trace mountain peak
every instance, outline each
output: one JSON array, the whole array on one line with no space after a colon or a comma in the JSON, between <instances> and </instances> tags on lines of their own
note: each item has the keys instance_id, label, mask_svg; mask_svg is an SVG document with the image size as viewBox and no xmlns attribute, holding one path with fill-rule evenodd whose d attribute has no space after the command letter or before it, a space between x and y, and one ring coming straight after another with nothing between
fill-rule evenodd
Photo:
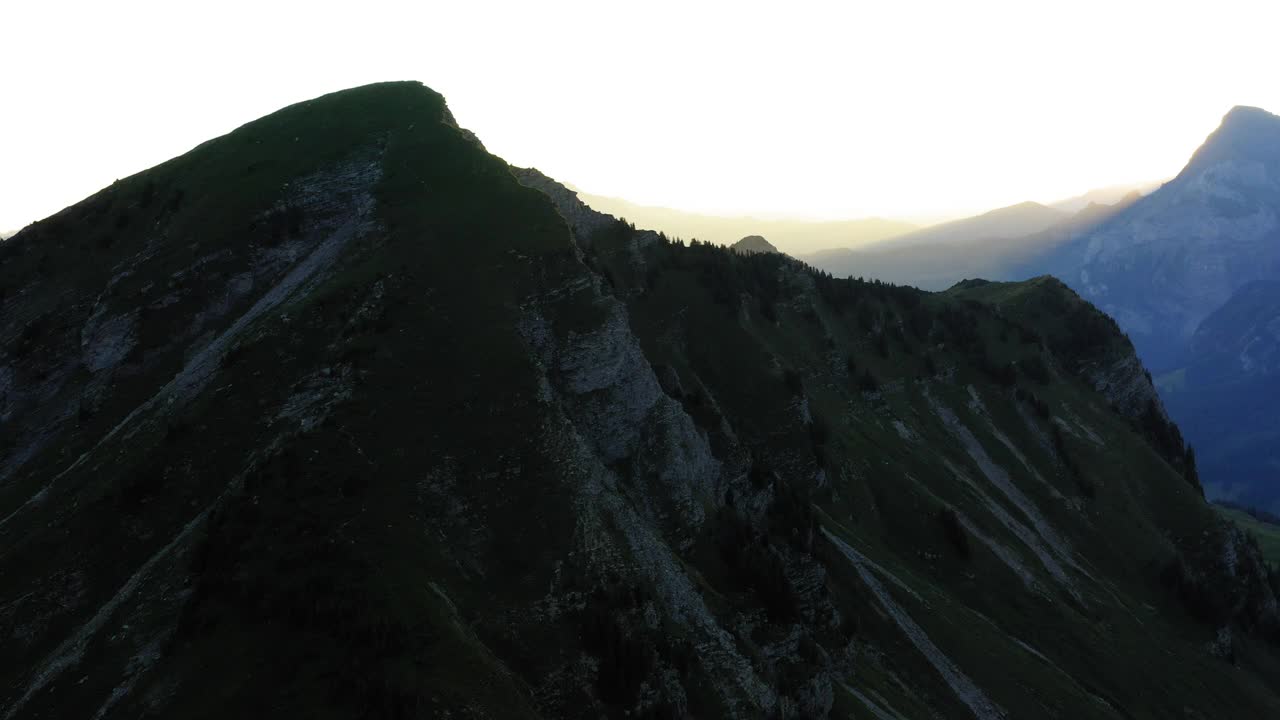
<instances>
[{"instance_id":1,"label":"mountain peak","mask_svg":"<svg viewBox=\"0 0 1280 720\"><path fill-rule=\"evenodd\" d=\"M779 250L762 236L758 235L750 235L742 238L730 247L735 251L743 254L764 253L779 253Z\"/></svg>"},{"instance_id":2,"label":"mountain peak","mask_svg":"<svg viewBox=\"0 0 1280 720\"><path fill-rule=\"evenodd\" d=\"M1234 106L1223 118L1218 129L1208 140L1221 139L1225 135L1227 139L1243 142L1263 142L1271 140L1280 132L1280 117L1260 108L1248 106Z\"/></svg>"},{"instance_id":3,"label":"mountain peak","mask_svg":"<svg viewBox=\"0 0 1280 720\"><path fill-rule=\"evenodd\" d=\"M1218 128L1210 135L1196 152L1184 170L1196 170L1231 159L1244 158L1267 161L1280 161L1280 117L1260 108L1247 106L1235 106L1224 116Z\"/></svg>"},{"instance_id":4,"label":"mountain peak","mask_svg":"<svg viewBox=\"0 0 1280 720\"><path fill-rule=\"evenodd\" d=\"M1223 117L1222 124L1225 125L1240 122L1275 122L1280 121L1279 117L1259 107L1241 105L1237 105L1227 112Z\"/></svg>"},{"instance_id":5,"label":"mountain peak","mask_svg":"<svg viewBox=\"0 0 1280 720\"><path fill-rule=\"evenodd\" d=\"M289 107L116 184L0 244L0 609L0 701L5 717L248 715L269 702L287 716L724 717L932 716L1029 717L1050 706L1064 715L1280 717L1280 699L1262 674L1280 662L1259 633L1280 625L1269 571L1244 534L1225 529L1200 495L1180 433L1157 412L1150 381L1111 320L1055 280L969 284L941 294L825 275L780 254L753 227L733 251L713 243L685 244L596 212L541 172L513 168L452 123L443 99L418 85L372 86ZM1224 628L1249 656L1240 665L1208 659L1204 640Z\"/></svg>"},{"instance_id":6,"label":"mountain peak","mask_svg":"<svg viewBox=\"0 0 1280 720\"><path fill-rule=\"evenodd\" d=\"M1027 200L1004 208L1004 210L1043 210L1050 209L1045 205L1035 201Z\"/></svg>"}]
</instances>

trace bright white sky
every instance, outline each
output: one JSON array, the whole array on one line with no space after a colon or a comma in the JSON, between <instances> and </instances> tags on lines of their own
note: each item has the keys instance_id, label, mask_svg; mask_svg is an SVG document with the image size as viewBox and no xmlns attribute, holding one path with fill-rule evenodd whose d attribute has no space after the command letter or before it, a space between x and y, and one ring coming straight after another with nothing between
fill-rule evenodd
<instances>
[{"instance_id":1,"label":"bright white sky","mask_svg":"<svg viewBox=\"0 0 1280 720\"><path fill-rule=\"evenodd\" d=\"M1028 199L1051 201L1096 187L1172 176L1230 106L1249 103L1280 112L1280 4L1272 0L1207 2L1096 0L762 2L466 2L239 2L85 2L4 0L0 13L0 230L16 228L283 105L345 87L388 79L417 79L445 94L459 122L477 132L490 150L519 165L531 165L590 192L689 210L815 217L924 216L979 211Z\"/></svg>"}]
</instances>

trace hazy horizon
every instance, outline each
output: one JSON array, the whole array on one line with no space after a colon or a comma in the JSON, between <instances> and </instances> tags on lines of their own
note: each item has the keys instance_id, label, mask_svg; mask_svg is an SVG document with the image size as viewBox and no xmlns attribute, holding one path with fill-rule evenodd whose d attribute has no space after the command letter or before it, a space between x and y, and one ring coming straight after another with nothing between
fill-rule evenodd
<instances>
[{"instance_id":1,"label":"hazy horizon","mask_svg":"<svg viewBox=\"0 0 1280 720\"><path fill-rule=\"evenodd\" d=\"M1097 188L1170 178L1231 107L1247 104L1280 111L1280 90L1269 77L1275 59L1268 32L1278 12L1268 4L1238 0L1205 17L1196 7L1149 2L1037 5L1008 2L760 6L720 3L654 3L639 10L586 3L429 5L373 2L355 11L338 4L228 2L213 15L152 1L100 5L53 2L12 7L7 55L29 61L0 78L0 94L8 108L0 141L0 231L17 230L110 184L286 105L354 85L413 78L444 94L460 124L476 132L493 153L598 194L645 205L710 215L827 220L879 217L928 224L1030 200L1049 203Z\"/></svg>"},{"instance_id":2,"label":"hazy horizon","mask_svg":"<svg viewBox=\"0 0 1280 720\"><path fill-rule=\"evenodd\" d=\"M1129 183L1116 183L1087 188L1065 196L1050 198L1027 198L1000 206L969 208L963 210L943 211L923 210L916 214L901 215L823 216L789 214L784 212L706 212L690 208L658 205L635 202L628 198L611 196L578 186L570 181L555 179L585 198L602 198L647 209L664 210L724 219L759 220L765 222L832 223L866 220L883 220L904 222L924 228L971 217L1026 202L1031 202L1052 207L1099 192L1139 190L1144 195L1173 178L1169 177Z\"/></svg>"}]
</instances>

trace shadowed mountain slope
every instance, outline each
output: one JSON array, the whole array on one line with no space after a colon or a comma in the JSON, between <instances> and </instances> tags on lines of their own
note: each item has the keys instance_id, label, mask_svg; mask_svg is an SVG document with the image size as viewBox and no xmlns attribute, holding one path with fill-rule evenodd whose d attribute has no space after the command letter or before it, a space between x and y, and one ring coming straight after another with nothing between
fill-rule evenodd
<instances>
[{"instance_id":1,"label":"shadowed mountain slope","mask_svg":"<svg viewBox=\"0 0 1280 720\"><path fill-rule=\"evenodd\" d=\"M782 255L675 242L595 212L540 172L510 168L454 124L441 96L413 82L362 87L287 108L120 183L25 230L0 247L0 624L7 641L0 667L0 717L48 717L355 717L1040 717L1157 718L1264 717L1278 714L1275 585L1251 542L1204 503L1191 465L1130 347L1111 322L1058 283L967 284L942 294L832 278Z\"/></svg>"}]
</instances>

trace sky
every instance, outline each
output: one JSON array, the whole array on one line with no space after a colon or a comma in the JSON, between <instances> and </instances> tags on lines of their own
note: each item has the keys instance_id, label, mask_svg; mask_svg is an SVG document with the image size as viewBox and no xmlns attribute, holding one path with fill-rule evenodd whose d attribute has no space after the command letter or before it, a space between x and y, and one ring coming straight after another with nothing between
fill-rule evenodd
<instances>
[{"instance_id":1,"label":"sky","mask_svg":"<svg viewBox=\"0 0 1280 720\"><path fill-rule=\"evenodd\" d=\"M381 80L417 79L444 94L460 124L475 131L492 152L593 193L697 212L832 219L875 215L908 219L960 215L1029 200L1049 202L1099 187L1171 177L1232 106L1245 103L1280 112L1280 45L1275 42L1280 3L1233 0L1209 2L1069 1L681 2L350 2L129 2L6 1L0 12L0 231L15 229L279 107L335 90Z\"/></svg>"}]
</instances>

